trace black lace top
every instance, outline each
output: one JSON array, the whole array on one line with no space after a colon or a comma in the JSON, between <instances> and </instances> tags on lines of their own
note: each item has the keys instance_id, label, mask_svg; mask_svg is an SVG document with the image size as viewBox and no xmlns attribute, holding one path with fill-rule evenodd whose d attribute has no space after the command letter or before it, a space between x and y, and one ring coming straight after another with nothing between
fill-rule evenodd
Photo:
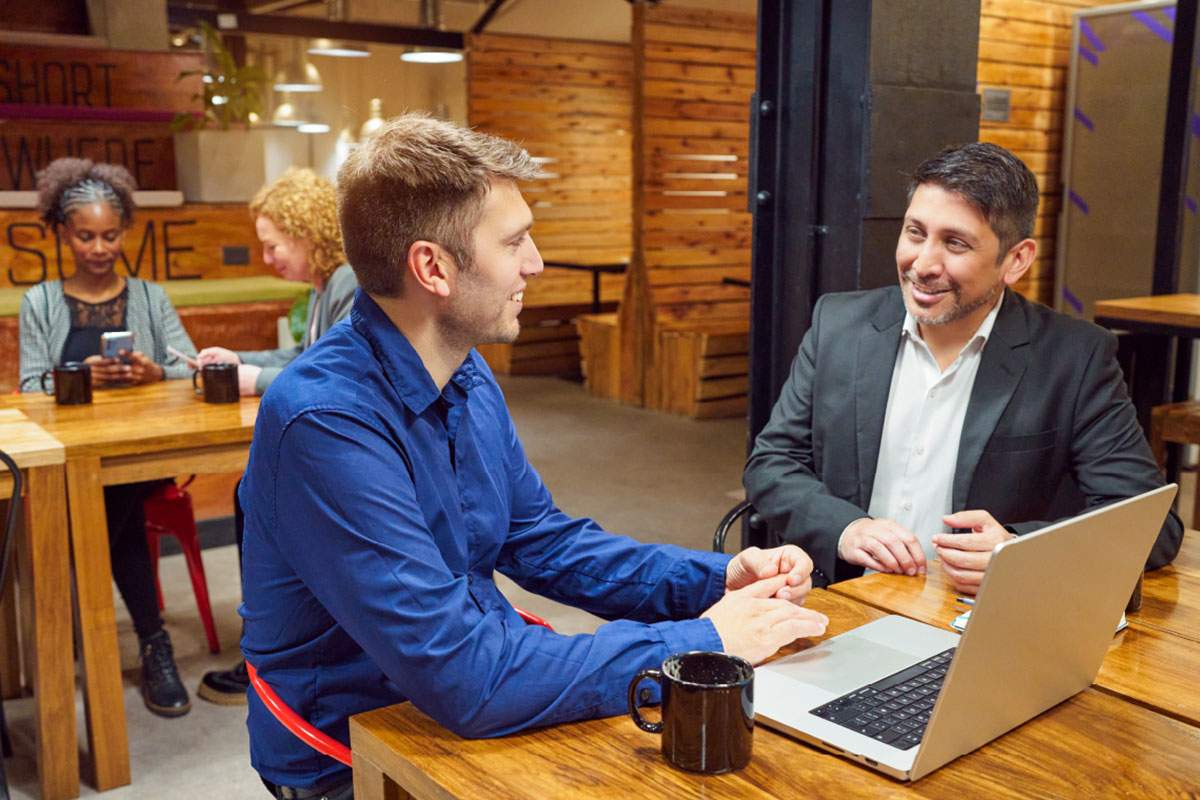
<instances>
[{"instance_id":1,"label":"black lace top","mask_svg":"<svg viewBox=\"0 0 1200 800\"><path fill-rule=\"evenodd\" d=\"M71 326L59 362L82 361L88 357L100 353L100 335L105 332L125 330L128 295L128 282L121 292L112 298L98 303L92 303L64 294L64 299L69 309Z\"/></svg>"}]
</instances>

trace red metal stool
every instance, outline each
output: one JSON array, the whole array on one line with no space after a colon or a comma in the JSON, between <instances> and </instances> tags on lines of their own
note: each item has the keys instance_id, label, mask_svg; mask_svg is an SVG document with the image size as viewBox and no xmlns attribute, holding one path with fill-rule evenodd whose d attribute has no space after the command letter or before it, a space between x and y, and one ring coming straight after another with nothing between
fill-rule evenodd
<instances>
[{"instance_id":1,"label":"red metal stool","mask_svg":"<svg viewBox=\"0 0 1200 800\"><path fill-rule=\"evenodd\" d=\"M164 484L153 492L144 502L147 543L154 568L159 610L164 607L161 585L158 574L159 540L161 536L171 535L179 542L186 561L198 608L205 631L210 652L215 654L220 652L220 646L212 614L191 498L185 487L192 482L190 477L183 485L177 485L173 482Z\"/></svg>"},{"instance_id":2,"label":"red metal stool","mask_svg":"<svg viewBox=\"0 0 1200 800\"><path fill-rule=\"evenodd\" d=\"M318 729L300 716L278 696L272 688L261 679L253 665L247 661L246 666L251 685L270 713L291 733L319 752L352 768L352 755L349 747ZM514 608L518 615L528 624L539 625L554 630L545 619L519 608Z\"/></svg>"}]
</instances>

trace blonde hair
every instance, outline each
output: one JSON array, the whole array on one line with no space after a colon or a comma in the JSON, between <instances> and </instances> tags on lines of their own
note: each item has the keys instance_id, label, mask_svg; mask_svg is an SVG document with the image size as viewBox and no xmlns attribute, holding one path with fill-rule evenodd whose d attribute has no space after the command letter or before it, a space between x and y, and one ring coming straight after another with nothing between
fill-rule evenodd
<instances>
[{"instance_id":1,"label":"blonde hair","mask_svg":"<svg viewBox=\"0 0 1200 800\"><path fill-rule=\"evenodd\" d=\"M415 112L388 120L374 136L354 149L338 172L339 211L347 251L359 283L365 292L384 297L396 297L402 293L404 268L411 245L420 239L444 246L461 270L472 266L471 234L480 221L484 200L494 179L528 180L538 176L539 168L526 151L515 143Z\"/></svg>"},{"instance_id":2,"label":"blonde hair","mask_svg":"<svg viewBox=\"0 0 1200 800\"><path fill-rule=\"evenodd\" d=\"M288 236L309 242L312 248L309 258L310 277L313 283L324 282L346 260L341 231L338 224L336 191L330 182L308 168L288 168L278 179L259 190L249 207L252 220L264 215Z\"/></svg>"}]
</instances>

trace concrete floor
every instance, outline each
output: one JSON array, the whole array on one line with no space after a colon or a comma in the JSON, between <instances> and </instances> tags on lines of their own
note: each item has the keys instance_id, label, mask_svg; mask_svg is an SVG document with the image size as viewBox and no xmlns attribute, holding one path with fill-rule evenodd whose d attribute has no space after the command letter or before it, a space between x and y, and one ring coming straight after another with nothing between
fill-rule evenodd
<instances>
[{"instance_id":1,"label":"concrete floor","mask_svg":"<svg viewBox=\"0 0 1200 800\"><path fill-rule=\"evenodd\" d=\"M507 378L501 380L529 458L547 483L560 507L571 514L592 516L608 529L650 542L670 542L706 550L716 522L742 495L740 476L745 449L745 423L741 419L700 422L621 406L590 397L577 383L545 378ZM102 793L113 800L155 800L169 796L184 798L260 799L268 796L249 765L244 707L221 707L193 698L193 710L187 716L169 721L147 712L138 693L136 639L120 598L116 599L133 778L132 785ZM224 653L215 657L208 653L181 556L164 557L161 567L166 606L164 614L184 680L192 691L205 671L230 665L237 657L239 589L235 548L228 546L203 551L210 592ZM33 755L32 699L20 699L4 704L16 754L6 762L14 798L37 797ZM563 634L593 631L599 621L589 615L528 594L506 581L501 582L514 603L546 618ZM81 742L85 731L81 705L77 713ZM82 797L98 795L84 784Z\"/></svg>"}]
</instances>

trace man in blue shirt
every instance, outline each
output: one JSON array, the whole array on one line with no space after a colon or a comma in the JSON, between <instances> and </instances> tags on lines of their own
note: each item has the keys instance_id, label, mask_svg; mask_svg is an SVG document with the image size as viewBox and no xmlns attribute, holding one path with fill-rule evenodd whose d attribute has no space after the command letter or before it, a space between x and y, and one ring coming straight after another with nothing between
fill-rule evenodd
<instances>
[{"instance_id":1,"label":"man in blue shirt","mask_svg":"<svg viewBox=\"0 0 1200 800\"><path fill-rule=\"evenodd\" d=\"M827 619L799 605L810 587L810 559L795 546L725 555L634 542L559 511L524 453L498 385L474 345L515 340L525 284L543 269L531 236L532 216L516 185L538 171L528 154L512 143L416 114L395 119L351 154L339 173L340 213L347 253L361 287L350 315L290 365L264 395L240 498L245 510L243 648L247 660L302 718L345 741L350 714L406 700L463 737L490 736L624 711L627 682L639 669L659 665L671 652L723 649L759 663L789 641L823 633ZM348 797L348 770L292 737L253 695L248 701L252 763L276 797ZM593 635L565 636L523 622L492 581L497 569L530 590L612 620Z\"/></svg>"}]
</instances>

